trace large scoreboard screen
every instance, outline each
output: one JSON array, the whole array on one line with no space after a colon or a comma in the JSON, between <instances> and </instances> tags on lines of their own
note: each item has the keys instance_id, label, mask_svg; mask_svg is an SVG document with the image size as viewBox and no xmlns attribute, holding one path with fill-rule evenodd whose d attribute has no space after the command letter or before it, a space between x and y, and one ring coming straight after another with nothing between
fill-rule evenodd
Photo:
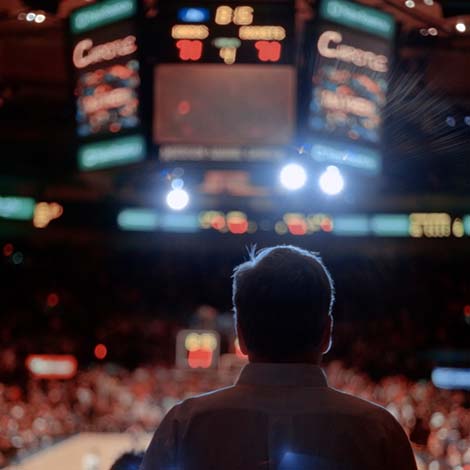
<instances>
[{"instance_id":1,"label":"large scoreboard screen","mask_svg":"<svg viewBox=\"0 0 470 470\"><path fill-rule=\"evenodd\" d=\"M391 64L391 56L395 33L395 24L392 15L346 0L323 0L320 4L318 18L307 37L307 53L313 57L313 66L310 72L310 85L305 102L307 106L304 130L310 154L315 161L350 166L372 174L379 172L381 165L381 148L383 111L386 104L388 74Z\"/></svg>"},{"instance_id":2,"label":"large scoreboard screen","mask_svg":"<svg viewBox=\"0 0 470 470\"><path fill-rule=\"evenodd\" d=\"M154 39L154 105L153 140L159 147L160 159L164 161L204 160L221 161L271 161L283 158L294 138L296 123L296 81L294 26L294 6L292 1L268 2L248 4L241 2L200 2L189 3L168 0L159 4L158 20L152 35Z\"/></svg>"}]
</instances>

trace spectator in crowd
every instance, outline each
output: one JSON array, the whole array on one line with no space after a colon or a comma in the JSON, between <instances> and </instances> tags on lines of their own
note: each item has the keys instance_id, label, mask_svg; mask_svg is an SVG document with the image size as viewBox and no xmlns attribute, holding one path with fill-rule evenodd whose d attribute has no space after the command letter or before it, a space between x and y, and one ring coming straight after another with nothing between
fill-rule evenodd
<instances>
[{"instance_id":1,"label":"spectator in crowd","mask_svg":"<svg viewBox=\"0 0 470 470\"><path fill-rule=\"evenodd\" d=\"M403 429L391 414L379 406L328 387L325 375L319 366L322 356L330 349L333 318L334 287L330 275L320 259L313 253L291 246L279 246L251 253L251 259L235 268L233 278L233 301L241 350L248 355L249 363L242 371L235 385L186 400L172 409L158 428L144 458L143 470L154 470L174 468L195 469L253 469L272 468L297 470L314 468L328 470L417 469L409 441Z\"/></svg>"}]
</instances>

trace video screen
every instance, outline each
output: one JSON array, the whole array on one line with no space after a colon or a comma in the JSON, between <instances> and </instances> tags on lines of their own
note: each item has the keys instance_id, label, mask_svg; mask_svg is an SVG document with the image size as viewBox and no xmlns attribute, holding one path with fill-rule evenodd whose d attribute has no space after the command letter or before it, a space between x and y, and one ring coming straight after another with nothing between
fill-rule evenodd
<instances>
[{"instance_id":1,"label":"video screen","mask_svg":"<svg viewBox=\"0 0 470 470\"><path fill-rule=\"evenodd\" d=\"M155 142L159 144L239 145L287 145L293 137L295 118L296 80L294 68L282 65L265 67L256 65L234 65L229 67L215 64L160 64L155 69L154 95L155 103L155 115L153 133Z\"/></svg>"}]
</instances>

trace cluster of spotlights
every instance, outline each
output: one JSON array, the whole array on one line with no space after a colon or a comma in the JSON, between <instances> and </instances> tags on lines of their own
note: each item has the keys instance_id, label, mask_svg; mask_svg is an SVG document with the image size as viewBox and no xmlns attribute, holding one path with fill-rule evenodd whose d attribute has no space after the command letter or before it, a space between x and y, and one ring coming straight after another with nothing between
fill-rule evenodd
<instances>
[{"instance_id":1,"label":"cluster of spotlights","mask_svg":"<svg viewBox=\"0 0 470 470\"><path fill-rule=\"evenodd\" d=\"M282 168L279 176L280 182L284 188L290 191L295 191L301 189L306 185L308 178L307 172L304 167L297 163L289 163ZM343 191L345 184L343 176L337 166L329 165L318 178L318 185L322 192L330 196L338 195ZM190 202L190 195L184 188L184 181L180 178L174 178L171 182L171 188L166 197L166 203L169 208L175 211L180 211L186 208Z\"/></svg>"},{"instance_id":2,"label":"cluster of spotlights","mask_svg":"<svg viewBox=\"0 0 470 470\"><path fill-rule=\"evenodd\" d=\"M17 19L21 21L33 22L38 24L42 23L46 20L46 16L45 14L41 12L36 12L30 11L28 12L22 12L18 14Z\"/></svg>"},{"instance_id":3,"label":"cluster of spotlights","mask_svg":"<svg viewBox=\"0 0 470 470\"><path fill-rule=\"evenodd\" d=\"M294 191L300 189L305 186L308 178L306 170L299 164L295 163L290 163L282 168L280 175L280 182L287 190ZM335 166L328 166L318 179L318 185L323 192L328 195L336 195L342 192L345 184L344 179L339 169Z\"/></svg>"}]
</instances>

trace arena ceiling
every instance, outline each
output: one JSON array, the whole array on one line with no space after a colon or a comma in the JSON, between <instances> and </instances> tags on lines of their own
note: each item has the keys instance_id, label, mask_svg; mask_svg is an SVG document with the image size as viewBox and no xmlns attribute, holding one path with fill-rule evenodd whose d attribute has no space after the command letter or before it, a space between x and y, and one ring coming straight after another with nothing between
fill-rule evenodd
<instances>
[{"instance_id":1,"label":"arena ceiling","mask_svg":"<svg viewBox=\"0 0 470 470\"><path fill-rule=\"evenodd\" d=\"M66 37L67 18L72 10L92 2L85 0L0 0L0 150L4 176L0 183L7 190L18 189L26 176L46 183L64 181L65 170L74 170L74 163L69 158L64 165L64 155L70 152L70 143L74 135L70 84L68 78L68 67ZM392 13L400 26L397 63L400 71L395 80L395 88L392 92L389 121L392 139L396 142L395 157L401 162L417 155L433 155L440 160L432 164L440 179L448 173L455 173L446 188L455 184L453 178L465 178L465 189L470 185L470 176L464 161L470 141L470 126L452 130L445 124L447 115L455 115L463 119L470 114L470 6L467 1L442 0L363 0L360 2ZM40 7L45 10L46 20L40 24L24 20L24 14ZM315 5L307 0L297 0L300 16L308 17L314 15ZM459 33L455 27L458 21L467 23L467 32ZM443 159L452 156L451 168L441 168ZM76 195L76 180L74 176L74 190L71 183L63 186ZM424 166L421 157L412 159L419 165ZM403 94L410 94L408 102L402 101ZM435 28L437 34L428 34L429 28ZM399 101L399 105L394 105L394 99ZM151 0L144 3L151 6Z\"/></svg>"}]
</instances>

